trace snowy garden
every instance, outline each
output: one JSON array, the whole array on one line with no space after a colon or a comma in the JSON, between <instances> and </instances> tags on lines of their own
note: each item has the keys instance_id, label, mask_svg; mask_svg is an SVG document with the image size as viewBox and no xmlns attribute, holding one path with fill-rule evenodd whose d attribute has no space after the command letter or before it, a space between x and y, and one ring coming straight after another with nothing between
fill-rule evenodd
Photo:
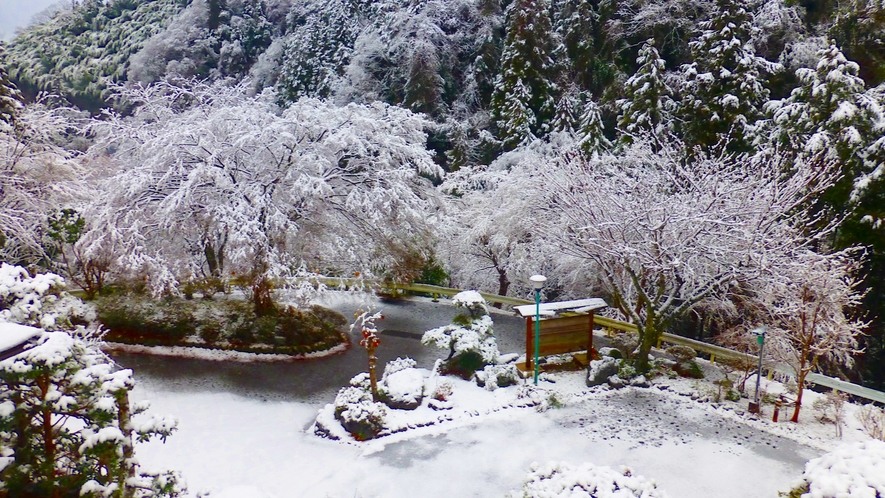
<instances>
[{"instance_id":1,"label":"snowy garden","mask_svg":"<svg viewBox=\"0 0 885 498\"><path fill-rule=\"evenodd\" d=\"M0 47L0 497L168 498L262 498L300 496L747 497L829 498L885 496L885 225L885 4L880 0L739 2L735 0L75 0L60 3ZM542 354L542 331L556 320L576 318L575 336ZM536 304L534 323L522 308Z\"/></svg>"}]
</instances>

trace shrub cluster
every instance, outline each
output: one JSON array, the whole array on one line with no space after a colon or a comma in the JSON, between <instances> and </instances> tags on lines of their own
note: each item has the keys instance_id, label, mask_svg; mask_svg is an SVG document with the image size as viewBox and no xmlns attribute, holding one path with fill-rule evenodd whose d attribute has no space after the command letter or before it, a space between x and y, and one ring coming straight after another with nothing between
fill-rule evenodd
<instances>
[{"instance_id":1,"label":"shrub cluster","mask_svg":"<svg viewBox=\"0 0 885 498\"><path fill-rule=\"evenodd\" d=\"M291 354L306 353L328 349L348 340L342 330L347 321L339 313L317 306L302 310L289 307L277 310L270 314L258 316L248 302L236 300L192 300L173 298L155 300L135 295L116 295L99 299L96 303L98 319L108 330L107 341L153 345L181 345L204 346L245 351Z\"/></svg>"}]
</instances>

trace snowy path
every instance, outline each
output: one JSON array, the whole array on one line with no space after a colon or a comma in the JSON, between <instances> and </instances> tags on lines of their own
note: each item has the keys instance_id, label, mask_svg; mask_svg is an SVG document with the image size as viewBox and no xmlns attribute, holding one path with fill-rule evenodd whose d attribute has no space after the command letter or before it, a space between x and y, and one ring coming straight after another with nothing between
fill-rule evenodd
<instances>
[{"instance_id":1,"label":"snowy path","mask_svg":"<svg viewBox=\"0 0 885 498\"><path fill-rule=\"evenodd\" d=\"M136 389L135 398L152 400L154 414L175 414L180 420L180 430L166 442L139 445L138 458L149 468L174 468L183 472L193 493L207 491L224 498L291 497L433 497L502 496L509 490L518 489L531 461L564 460L574 463L590 462L609 466L628 465L640 474L655 480L675 498L736 498L775 496L801 474L804 462L820 452L718 415L686 397L651 390L623 390L541 413L529 408L510 409L464 422L416 430L360 446L321 439L305 432L315 416L318 405L291 401L263 402L226 393L171 392L149 380Z\"/></svg>"}]
</instances>

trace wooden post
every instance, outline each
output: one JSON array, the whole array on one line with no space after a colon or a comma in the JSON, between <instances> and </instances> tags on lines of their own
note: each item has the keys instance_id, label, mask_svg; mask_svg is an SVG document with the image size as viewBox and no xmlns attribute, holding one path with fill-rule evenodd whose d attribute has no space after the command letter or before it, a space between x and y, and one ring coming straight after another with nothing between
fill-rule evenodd
<instances>
[{"instance_id":1,"label":"wooden post","mask_svg":"<svg viewBox=\"0 0 885 498\"><path fill-rule=\"evenodd\" d=\"M526 366L527 370L531 370L533 367L534 343L534 339L533 318L527 316L526 323Z\"/></svg>"},{"instance_id":2,"label":"wooden post","mask_svg":"<svg viewBox=\"0 0 885 498\"><path fill-rule=\"evenodd\" d=\"M592 360L593 338L594 318L595 312L591 311L589 314L589 332L587 352L587 358L588 364Z\"/></svg>"}]
</instances>

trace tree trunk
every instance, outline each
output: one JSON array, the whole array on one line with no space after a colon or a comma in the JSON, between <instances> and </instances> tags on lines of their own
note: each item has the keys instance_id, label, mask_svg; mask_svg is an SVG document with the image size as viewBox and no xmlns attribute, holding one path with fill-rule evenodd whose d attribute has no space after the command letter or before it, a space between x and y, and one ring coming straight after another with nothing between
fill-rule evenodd
<instances>
[{"instance_id":1,"label":"tree trunk","mask_svg":"<svg viewBox=\"0 0 885 498\"><path fill-rule=\"evenodd\" d=\"M123 434L124 438L122 445L122 459L116 473L116 481L118 485L118 490L123 491L117 495L126 498L133 498L135 495L135 488L127 484L127 480L135 476L135 468L131 420L131 412L128 393L124 388L114 394L118 408L118 420L119 428Z\"/></svg>"},{"instance_id":2,"label":"tree trunk","mask_svg":"<svg viewBox=\"0 0 885 498\"><path fill-rule=\"evenodd\" d=\"M52 417L52 412L49 408L45 407L41 409L42 423L42 434L44 446L44 455L45 459L42 466L45 472L44 478L46 479L47 489L51 490L51 498L60 498L61 494L55 483L55 459L56 447L54 439ZM45 405L49 392L50 380L48 374L43 373L37 377L36 382L41 391L41 401Z\"/></svg>"},{"instance_id":3,"label":"tree trunk","mask_svg":"<svg viewBox=\"0 0 885 498\"><path fill-rule=\"evenodd\" d=\"M377 379L376 368L377 358L375 355L375 347L370 344L367 349L368 349L369 374L370 380L370 386L372 397L374 402L380 402L377 389Z\"/></svg>"},{"instance_id":4,"label":"tree trunk","mask_svg":"<svg viewBox=\"0 0 885 498\"><path fill-rule=\"evenodd\" d=\"M799 419L799 415L801 406L802 397L804 389L804 384L807 372L801 370L797 378L797 396L794 411L790 421L798 423Z\"/></svg>"},{"instance_id":5,"label":"tree trunk","mask_svg":"<svg viewBox=\"0 0 885 498\"><path fill-rule=\"evenodd\" d=\"M639 373L644 374L648 372L650 368L648 357L652 348L653 348L657 341L657 332L654 330L650 330L643 328L639 328L639 344L637 353L633 360L633 365Z\"/></svg>"},{"instance_id":6,"label":"tree trunk","mask_svg":"<svg viewBox=\"0 0 885 498\"><path fill-rule=\"evenodd\" d=\"M499 284L498 295L502 296L506 296L510 285L510 282L508 278L505 270L498 268L497 271L499 275ZM502 303L499 302L494 304L495 307L500 308L502 307Z\"/></svg>"}]
</instances>

